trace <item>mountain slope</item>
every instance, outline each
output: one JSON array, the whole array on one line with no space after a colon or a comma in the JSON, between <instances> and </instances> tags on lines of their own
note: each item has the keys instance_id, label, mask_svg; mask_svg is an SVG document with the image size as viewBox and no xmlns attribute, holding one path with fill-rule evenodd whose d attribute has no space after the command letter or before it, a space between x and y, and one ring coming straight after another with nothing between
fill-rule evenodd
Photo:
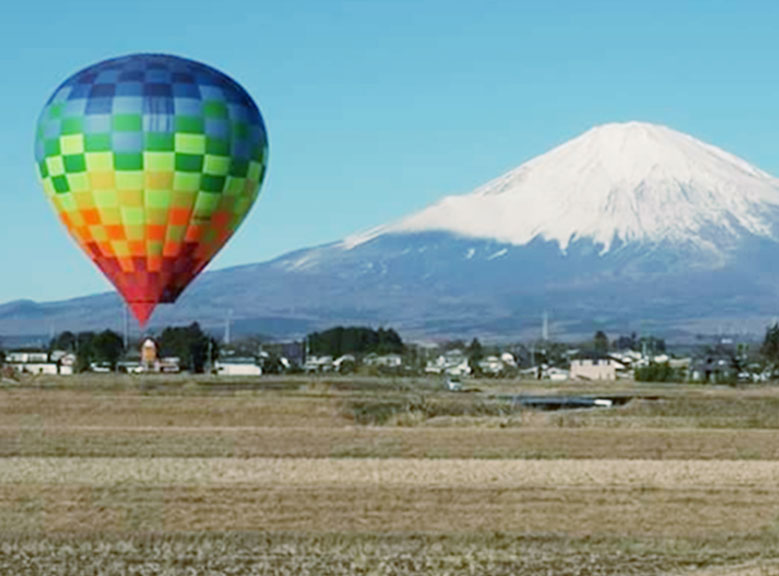
<instances>
[{"instance_id":1,"label":"mountain slope","mask_svg":"<svg viewBox=\"0 0 779 576\"><path fill-rule=\"evenodd\" d=\"M557 242L564 251L574 239L590 238L607 252L615 242L639 242L687 244L718 254L744 233L765 237L773 237L779 198L779 181L727 152L665 127L633 122L597 127L502 176L467 195L447 197L434 205L399 222L347 240L351 247L378 234L439 230L479 238L489 238L521 246L538 237Z\"/></svg>"},{"instance_id":2,"label":"mountain slope","mask_svg":"<svg viewBox=\"0 0 779 576\"><path fill-rule=\"evenodd\" d=\"M759 331L779 306L779 275L772 265L778 260L779 180L727 152L670 129L641 122L600 126L492 181L469 194L449 197L400 221L328 245L296 251L269 262L211 272L200 278L176 305L156 313L151 326L197 319L209 326L220 326L231 309L237 331L295 334L336 323L392 324L411 336L448 336L519 337L536 334L543 310L551 314L556 335L587 335L596 327L614 331L647 330L678 337L730 326ZM66 303L0 305L0 333L16 332L51 321L60 329L122 325L118 300L103 294L100 301L86 298Z\"/></svg>"}]
</instances>

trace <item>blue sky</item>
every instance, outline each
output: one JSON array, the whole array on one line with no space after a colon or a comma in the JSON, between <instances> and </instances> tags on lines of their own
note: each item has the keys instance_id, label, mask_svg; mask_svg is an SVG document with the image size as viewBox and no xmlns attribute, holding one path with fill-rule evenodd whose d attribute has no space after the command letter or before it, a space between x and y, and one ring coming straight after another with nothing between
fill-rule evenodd
<instances>
[{"instance_id":1,"label":"blue sky","mask_svg":"<svg viewBox=\"0 0 779 576\"><path fill-rule=\"evenodd\" d=\"M0 168L4 184L0 189L0 302L21 298L47 300L78 296L111 287L67 236L47 204L34 175L32 142L37 114L53 89L72 72L108 57L135 52L167 52L200 60L225 71L245 86L258 102L268 126L271 153L268 176L259 201L234 238L212 264L212 269L264 260L296 248L323 243L398 218L448 194L463 193L597 124L612 121L640 120L665 124L727 149L779 176L779 2L717 1L487 1L390 0L230 1L34 1L5 6L0 24L0 58L4 79L0 98L5 116L0 125Z\"/></svg>"}]
</instances>

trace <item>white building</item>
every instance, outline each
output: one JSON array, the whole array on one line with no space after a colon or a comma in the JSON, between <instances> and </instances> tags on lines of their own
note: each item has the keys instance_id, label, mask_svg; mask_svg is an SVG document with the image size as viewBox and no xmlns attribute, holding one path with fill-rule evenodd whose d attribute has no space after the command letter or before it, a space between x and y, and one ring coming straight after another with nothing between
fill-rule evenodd
<instances>
[{"instance_id":1,"label":"white building","mask_svg":"<svg viewBox=\"0 0 779 576\"><path fill-rule=\"evenodd\" d=\"M616 380L616 375L617 363L608 357L607 359L575 359L571 361L570 377L574 379L593 380L607 380L611 381Z\"/></svg>"},{"instance_id":2,"label":"white building","mask_svg":"<svg viewBox=\"0 0 779 576\"><path fill-rule=\"evenodd\" d=\"M456 349L439 356L434 360L427 362L425 369L425 373L436 374L444 374L452 376L463 376L468 375L472 372L467 358L461 350Z\"/></svg>"},{"instance_id":3,"label":"white building","mask_svg":"<svg viewBox=\"0 0 779 576\"><path fill-rule=\"evenodd\" d=\"M367 366L371 366L389 368L400 368L403 363L401 355L396 354L378 355L373 353L366 356L363 360L363 364Z\"/></svg>"},{"instance_id":4,"label":"white building","mask_svg":"<svg viewBox=\"0 0 779 576\"><path fill-rule=\"evenodd\" d=\"M34 364L49 363L49 353L42 351L15 351L13 352L9 352L6 356L6 362L10 364Z\"/></svg>"},{"instance_id":5,"label":"white building","mask_svg":"<svg viewBox=\"0 0 779 576\"><path fill-rule=\"evenodd\" d=\"M333 368L333 356L308 356L303 367L306 372L330 372Z\"/></svg>"},{"instance_id":6,"label":"white building","mask_svg":"<svg viewBox=\"0 0 779 576\"><path fill-rule=\"evenodd\" d=\"M504 364L502 360L496 356L488 356L480 361L479 362L479 367L483 373L493 375L497 375L501 373L504 368Z\"/></svg>"},{"instance_id":7,"label":"white building","mask_svg":"<svg viewBox=\"0 0 779 576\"><path fill-rule=\"evenodd\" d=\"M515 357L511 353L507 352L503 352L500 357L501 362L506 366L510 368L517 368L517 363Z\"/></svg>"},{"instance_id":8,"label":"white building","mask_svg":"<svg viewBox=\"0 0 779 576\"><path fill-rule=\"evenodd\" d=\"M450 365L445 368L444 373L450 376L463 376L470 375L472 371L467 359L465 359L460 362L456 364Z\"/></svg>"},{"instance_id":9,"label":"white building","mask_svg":"<svg viewBox=\"0 0 779 576\"><path fill-rule=\"evenodd\" d=\"M39 374L58 375L58 364L49 362L41 363L37 363L31 362L29 363L16 364L10 363L8 364L20 373L31 374Z\"/></svg>"},{"instance_id":10,"label":"white building","mask_svg":"<svg viewBox=\"0 0 779 576\"><path fill-rule=\"evenodd\" d=\"M49 352L41 351L11 351L6 356L6 364L13 368L16 372L28 374L69 375L73 375L76 358L75 355L60 351L54 351L50 357Z\"/></svg>"},{"instance_id":11,"label":"white building","mask_svg":"<svg viewBox=\"0 0 779 576\"><path fill-rule=\"evenodd\" d=\"M256 359L252 358L232 357L233 358L221 359L215 363L217 374L227 376L262 376L262 369L257 363Z\"/></svg>"},{"instance_id":12,"label":"white building","mask_svg":"<svg viewBox=\"0 0 779 576\"><path fill-rule=\"evenodd\" d=\"M59 364L59 375L71 375L75 373L75 367L77 358L75 354L60 350L54 350L50 356L50 361Z\"/></svg>"},{"instance_id":13,"label":"white building","mask_svg":"<svg viewBox=\"0 0 779 576\"><path fill-rule=\"evenodd\" d=\"M158 363L158 371L164 373L179 373L181 370L181 362L179 357L162 357Z\"/></svg>"},{"instance_id":14,"label":"white building","mask_svg":"<svg viewBox=\"0 0 779 576\"><path fill-rule=\"evenodd\" d=\"M353 370L353 368L356 364L356 358L351 354L346 354L341 356L333 361L333 367L336 371L340 371L347 366L351 366Z\"/></svg>"}]
</instances>

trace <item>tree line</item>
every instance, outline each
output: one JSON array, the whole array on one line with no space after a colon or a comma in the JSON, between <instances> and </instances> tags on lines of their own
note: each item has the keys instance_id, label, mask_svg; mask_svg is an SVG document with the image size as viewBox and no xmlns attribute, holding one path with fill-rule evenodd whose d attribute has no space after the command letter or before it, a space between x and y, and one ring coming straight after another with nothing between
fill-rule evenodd
<instances>
[{"instance_id":1,"label":"tree line","mask_svg":"<svg viewBox=\"0 0 779 576\"><path fill-rule=\"evenodd\" d=\"M350 327L339 326L320 332L313 332L307 336L308 345L310 353L314 355L324 355L339 357L345 354L353 354L362 355L371 353L384 354L396 353L401 355L405 350L405 346L401 338L395 330L380 328L376 330L366 327Z\"/></svg>"},{"instance_id":2,"label":"tree line","mask_svg":"<svg viewBox=\"0 0 779 576\"><path fill-rule=\"evenodd\" d=\"M129 350L125 350L123 339L119 334L111 330L107 330L100 332L87 331L76 333L66 331L51 340L49 350L59 350L74 353L77 359L75 369L78 373L89 370L92 364L102 364L115 371L118 364L130 351L137 351L142 343L136 341L131 344ZM185 327L166 327L156 340L158 347L158 355L162 357L179 357L181 369L202 374L209 359L213 362L218 358L219 348L218 342L203 331L197 322Z\"/></svg>"}]
</instances>

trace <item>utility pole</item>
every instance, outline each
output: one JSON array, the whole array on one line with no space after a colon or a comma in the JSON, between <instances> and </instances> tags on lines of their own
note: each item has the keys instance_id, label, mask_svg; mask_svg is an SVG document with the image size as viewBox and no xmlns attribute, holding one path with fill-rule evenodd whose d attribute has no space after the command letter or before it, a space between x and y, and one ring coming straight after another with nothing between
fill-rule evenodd
<instances>
[{"instance_id":1,"label":"utility pole","mask_svg":"<svg viewBox=\"0 0 779 576\"><path fill-rule=\"evenodd\" d=\"M224 344L229 345L231 341L231 325L232 313L233 313L232 309L229 309L226 316L225 325Z\"/></svg>"},{"instance_id":2,"label":"utility pole","mask_svg":"<svg viewBox=\"0 0 779 576\"><path fill-rule=\"evenodd\" d=\"M543 313L542 324L542 340L545 342L549 340L549 332L548 317L548 313L545 309Z\"/></svg>"},{"instance_id":3,"label":"utility pole","mask_svg":"<svg viewBox=\"0 0 779 576\"><path fill-rule=\"evenodd\" d=\"M129 347L129 325L128 308L127 304L123 304L123 345L126 352Z\"/></svg>"}]
</instances>

